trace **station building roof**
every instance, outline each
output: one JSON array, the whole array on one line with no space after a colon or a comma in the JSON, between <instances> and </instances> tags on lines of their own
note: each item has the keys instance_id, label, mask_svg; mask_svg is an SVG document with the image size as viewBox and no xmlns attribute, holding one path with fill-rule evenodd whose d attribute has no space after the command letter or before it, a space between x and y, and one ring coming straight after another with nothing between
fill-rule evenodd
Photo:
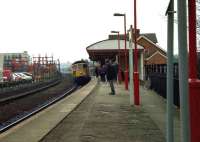
<instances>
[{"instance_id":1,"label":"station building roof","mask_svg":"<svg viewBox=\"0 0 200 142\"><path fill-rule=\"evenodd\" d=\"M102 58L112 58L116 56L119 52L118 45L118 40L114 40L106 39L108 40L103 40L90 45L86 48L87 51L89 55L91 60L100 60ZM124 40L120 40L120 52L123 52L124 50ZM144 47L140 45L137 45L137 47L139 51L144 49ZM127 41L127 50L129 50L129 41ZM133 47L134 49L134 45L133 43Z\"/></svg>"},{"instance_id":2,"label":"station building roof","mask_svg":"<svg viewBox=\"0 0 200 142\"><path fill-rule=\"evenodd\" d=\"M158 41L155 33L141 33L140 35L139 28L137 32L139 36L143 36L147 38L152 41L152 42L156 44L157 42L158 44ZM108 39L112 40L113 39L118 39L118 36L116 34L112 34L108 36ZM124 34L120 34L120 39L123 40L124 40ZM127 42L129 39L129 34L127 34L126 36L127 38ZM134 35L133 33L133 37L134 39Z\"/></svg>"},{"instance_id":3,"label":"station building roof","mask_svg":"<svg viewBox=\"0 0 200 142\"><path fill-rule=\"evenodd\" d=\"M158 43L157 38L155 33L143 33L139 35L142 36L143 36L147 38L154 43Z\"/></svg>"},{"instance_id":4,"label":"station building roof","mask_svg":"<svg viewBox=\"0 0 200 142\"><path fill-rule=\"evenodd\" d=\"M118 40L103 40L101 41L100 41L88 46L86 49L89 50L118 50ZM124 40L120 40L120 49L123 50L124 48ZM138 50L139 49L143 49L144 48L140 45L137 45ZM127 41L127 49L129 49L129 41ZM133 47L134 49L134 44Z\"/></svg>"}]
</instances>

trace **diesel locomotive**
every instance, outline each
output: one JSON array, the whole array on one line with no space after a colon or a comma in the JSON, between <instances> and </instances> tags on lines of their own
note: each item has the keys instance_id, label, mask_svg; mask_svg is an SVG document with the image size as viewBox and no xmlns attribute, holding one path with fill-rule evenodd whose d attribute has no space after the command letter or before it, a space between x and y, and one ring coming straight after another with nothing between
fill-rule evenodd
<instances>
[{"instance_id":1,"label":"diesel locomotive","mask_svg":"<svg viewBox=\"0 0 200 142\"><path fill-rule=\"evenodd\" d=\"M89 82L91 78L89 72L89 67L87 62L83 60L79 60L81 61L77 61L72 64L72 75L74 78L75 83L77 83L79 85L83 85Z\"/></svg>"}]
</instances>

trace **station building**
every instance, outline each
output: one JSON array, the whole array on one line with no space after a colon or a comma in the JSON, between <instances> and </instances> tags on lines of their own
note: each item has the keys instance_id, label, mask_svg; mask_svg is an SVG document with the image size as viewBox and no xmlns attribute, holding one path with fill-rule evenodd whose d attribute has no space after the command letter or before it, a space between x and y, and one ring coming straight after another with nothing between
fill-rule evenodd
<instances>
[{"instance_id":1,"label":"station building","mask_svg":"<svg viewBox=\"0 0 200 142\"><path fill-rule=\"evenodd\" d=\"M138 58L138 69L140 76L138 77L142 80L146 79L145 78L145 70L147 66L151 65L166 64L167 62L166 51L162 49L158 44L157 46L157 39L155 33L150 33L142 34L141 35L139 30L137 30L137 38ZM118 49L118 39L117 35L109 35L107 39L96 42L86 47L86 49L89 55L90 60L100 63L101 65L104 64L106 59L112 59L116 60L117 63L121 65L122 72L124 72L125 68L125 53L124 55L125 48L125 44L124 35L120 35L120 49ZM130 46L129 37L127 34L126 48L127 46L127 60L129 66L129 52ZM133 50L134 48L134 42L133 44ZM135 36L134 33L133 36Z\"/></svg>"}]
</instances>

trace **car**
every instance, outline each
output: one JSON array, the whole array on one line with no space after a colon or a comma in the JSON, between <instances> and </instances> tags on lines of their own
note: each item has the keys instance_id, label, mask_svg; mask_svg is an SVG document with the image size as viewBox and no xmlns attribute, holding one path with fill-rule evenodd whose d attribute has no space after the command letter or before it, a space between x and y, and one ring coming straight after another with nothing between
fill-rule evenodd
<instances>
[{"instance_id":1,"label":"car","mask_svg":"<svg viewBox=\"0 0 200 142\"><path fill-rule=\"evenodd\" d=\"M3 77L1 77L0 80L0 82L3 82Z\"/></svg>"},{"instance_id":2,"label":"car","mask_svg":"<svg viewBox=\"0 0 200 142\"><path fill-rule=\"evenodd\" d=\"M28 76L31 76L33 79L33 74L32 74L28 72L21 72L24 74Z\"/></svg>"},{"instance_id":3,"label":"car","mask_svg":"<svg viewBox=\"0 0 200 142\"><path fill-rule=\"evenodd\" d=\"M21 75L20 77L17 73L13 73L12 76L12 81L18 81L22 80Z\"/></svg>"},{"instance_id":4,"label":"car","mask_svg":"<svg viewBox=\"0 0 200 142\"><path fill-rule=\"evenodd\" d=\"M33 80L32 76L29 76L23 73L15 73L23 79L21 80L32 81Z\"/></svg>"},{"instance_id":5,"label":"car","mask_svg":"<svg viewBox=\"0 0 200 142\"><path fill-rule=\"evenodd\" d=\"M32 74L28 72L21 72L24 74L31 77L32 79L33 82L34 80L34 78L33 74Z\"/></svg>"}]
</instances>

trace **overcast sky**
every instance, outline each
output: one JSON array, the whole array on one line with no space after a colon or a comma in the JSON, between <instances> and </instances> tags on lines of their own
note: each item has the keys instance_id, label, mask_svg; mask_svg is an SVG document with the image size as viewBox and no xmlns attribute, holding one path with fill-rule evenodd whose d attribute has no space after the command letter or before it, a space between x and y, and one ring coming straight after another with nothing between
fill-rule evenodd
<instances>
[{"instance_id":1,"label":"overcast sky","mask_svg":"<svg viewBox=\"0 0 200 142\"><path fill-rule=\"evenodd\" d=\"M107 38L111 30L119 30L123 33L123 17L113 17L114 12L126 13L127 17L127 28L134 22L133 11L133 0L0 0L0 52L20 52L27 51L31 56L40 54L43 55L47 54L52 55L53 54L55 58L59 58L61 62L74 61L83 58L88 58L88 55L86 51L87 46L93 43ZM169 0L137 0L138 26L142 33L156 33L159 44L162 48L166 49L166 26L167 24L166 17L164 16Z\"/></svg>"}]
</instances>

